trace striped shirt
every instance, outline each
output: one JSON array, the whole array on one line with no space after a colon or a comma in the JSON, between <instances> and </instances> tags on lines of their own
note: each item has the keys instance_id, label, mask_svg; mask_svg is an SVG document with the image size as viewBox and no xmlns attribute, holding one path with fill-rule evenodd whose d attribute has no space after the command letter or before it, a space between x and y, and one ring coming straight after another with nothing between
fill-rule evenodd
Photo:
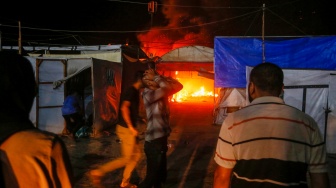
<instances>
[{"instance_id":1,"label":"striped shirt","mask_svg":"<svg viewBox=\"0 0 336 188\"><path fill-rule=\"evenodd\" d=\"M169 136L171 131L169 119L170 114L168 96L169 96L179 91L183 88L182 84L175 80L171 78L163 77L158 75L154 77L154 81L159 84L159 88L155 90L152 90L148 88L145 88L142 94L143 96L143 100L146 111L147 119L147 126L145 138L146 141L152 141L152 140L166 136Z\"/></svg>"},{"instance_id":2,"label":"striped shirt","mask_svg":"<svg viewBox=\"0 0 336 188\"><path fill-rule=\"evenodd\" d=\"M308 187L306 178L307 172L318 173L327 172L326 149L324 141L317 124L310 116L295 108L284 104L283 100L277 97L262 97L254 100L251 104L244 108L228 115L221 128L217 144L216 153L214 158L217 164L226 168L233 168L233 175L231 184L231 188L262 187L272 188L279 187Z\"/></svg>"}]
</instances>

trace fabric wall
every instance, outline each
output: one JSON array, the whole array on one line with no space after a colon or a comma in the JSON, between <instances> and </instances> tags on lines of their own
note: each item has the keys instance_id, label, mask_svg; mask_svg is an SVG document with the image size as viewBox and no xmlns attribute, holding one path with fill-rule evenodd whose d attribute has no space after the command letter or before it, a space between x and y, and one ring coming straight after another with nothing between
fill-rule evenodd
<instances>
[{"instance_id":1,"label":"fabric wall","mask_svg":"<svg viewBox=\"0 0 336 188\"><path fill-rule=\"evenodd\" d=\"M61 133L63 129L64 125L64 120L61 113L61 106L63 105L64 97L64 89L63 85L55 90L53 87L53 82L64 77L65 63L65 59L44 59L32 57L26 57L31 63L34 69L36 78L38 83L38 94L35 99L33 106L30 113L30 118L37 128L44 130L56 133Z\"/></svg>"},{"instance_id":2,"label":"fabric wall","mask_svg":"<svg viewBox=\"0 0 336 188\"><path fill-rule=\"evenodd\" d=\"M118 114L120 99L122 80L122 63L113 62L97 59L93 59L92 70L92 77L93 97L94 123L93 121L94 135L101 135L104 129L110 128L115 125L118 119Z\"/></svg>"}]
</instances>

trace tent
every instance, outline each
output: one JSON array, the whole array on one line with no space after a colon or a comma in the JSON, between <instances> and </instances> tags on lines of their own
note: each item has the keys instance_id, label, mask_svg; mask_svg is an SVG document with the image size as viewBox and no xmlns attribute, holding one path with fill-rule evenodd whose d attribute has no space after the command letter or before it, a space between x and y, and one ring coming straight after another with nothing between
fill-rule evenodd
<instances>
[{"instance_id":1,"label":"tent","mask_svg":"<svg viewBox=\"0 0 336 188\"><path fill-rule=\"evenodd\" d=\"M186 46L184 47L178 48L171 51L161 56L161 60L160 61L157 65L157 70L161 71L194 71L209 72L213 72L213 49L208 47L202 46Z\"/></svg>"},{"instance_id":2,"label":"tent","mask_svg":"<svg viewBox=\"0 0 336 188\"><path fill-rule=\"evenodd\" d=\"M84 100L92 97L93 122L94 136L100 135L104 130L113 128L118 118L118 113L120 96L123 92L125 88L131 85L135 72L139 70L144 70L148 67L146 63L141 63L140 59L146 59L147 57L144 52L138 49L127 46L109 46L104 49L93 49L93 47L84 48L75 54L71 50L57 49L57 53L52 54L48 53L30 53L26 57L31 63L35 71L35 74L38 85L38 94L35 100L30 116L35 125L41 129L59 134L62 133L65 123L61 113L61 107L66 96L71 89L80 90L83 101L83 106L90 101Z\"/></svg>"},{"instance_id":3,"label":"tent","mask_svg":"<svg viewBox=\"0 0 336 188\"><path fill-rule=\"evenodd\" d=\"M202 46L194 46L185 46L178 48L172 50L163 55L159 59L156 64L156 70L164 75L173 77L179 80L183 85L183 89L172 97L172 100L176 100L182 102L192 102L209 101L213 102L212 96L214 92L213 65L213 49L208 47Z\"/></svg>"},{"instance_id":4,"label":"tent","mask_svg":"<svg viewBox=\"0 0 336 188\"><path fill-rule=\"evenodd\" d=\"M328 153L336 153L336 136L336 84L335 80L336 70L336 36L319 36L315 37L266 37L265 40L255 37L215 37L214 59L215 81L215 87L224 88L246 88L249 71L252 67L262 62L272 62L284 69L285 80L284 81L285 86L284 97L285 102L311 115L317 122L326 142Z\"/></svg>"}]
</instances>

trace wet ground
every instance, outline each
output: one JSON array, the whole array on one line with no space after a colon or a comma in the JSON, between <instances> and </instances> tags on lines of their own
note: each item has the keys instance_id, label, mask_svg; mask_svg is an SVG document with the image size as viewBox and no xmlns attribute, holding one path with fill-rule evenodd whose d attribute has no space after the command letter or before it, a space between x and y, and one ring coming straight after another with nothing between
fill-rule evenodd
<instances>
[{"instance_id":1,"label":"wet ground","mask_svg":"<svg viewBox=\"0 0 336 188\"><path fill-rule=\"evenodd\" d=\"M169 139L170 148L167 154L168 166L168 174L167 183L165 188L212 188L213 173L215 166L213 159L214 152L220 127L220 125L214 125L212 112L213 110L213 101L205 101L197 103L185 103L177 105L171 103L171 115L172 133ZM120 155L120 144L116 135L112 131L106 132L104 136L98 138L86 137L81 138L76 142L64 136L64 140L70 153L76 180L75 188L89 188L93 187L85 173L99 165L114 159ZM122 168L107 174L102 181L103 187L110 188L118 188L122 177ZM142 157L132 176L131 182L136 183L140 182L145 177L146 167L144 152ZM332 188L336 187L336 154L329 154L328 156L330 163L330 176L332 183ZM142 134L140 143L143 151L143 145L144 141ZM140 125L141 132L145 131L145 125Z\"/></svg>"}]
</instances>

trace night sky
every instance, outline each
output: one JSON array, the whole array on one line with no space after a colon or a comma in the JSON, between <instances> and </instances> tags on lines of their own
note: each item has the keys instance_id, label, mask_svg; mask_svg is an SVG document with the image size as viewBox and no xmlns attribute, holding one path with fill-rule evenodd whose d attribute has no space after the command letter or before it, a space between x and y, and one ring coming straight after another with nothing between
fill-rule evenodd
<instances>
[{"instance_id":1,"label":"night sky","mask_svg":"<svg viewBox=\"0 0 336 188\"><path fill-rule=\"evenodd\" d=\"M11 45L18 45L19 31L17 21L21 21L22 46L85 45L130 44L140 45L149 49L159 49L164 52L175 48L187 45L199 45L213 47L214 36L262 36L262 15L265 14L265 36L303 36L326 35L336 35L336 14L330 0L238 0L164 0L158 1L158 11L154 14L149 14L147 8L148 0L131 0L127 1L121 0L58 1L29 1L22 2L13 0L1 6L0 16L1 42L2 46ZM266 4L266 10L262 11L262 4ZM159 50L153 53L160 54Z\"/></svg>"}]
</instances>

